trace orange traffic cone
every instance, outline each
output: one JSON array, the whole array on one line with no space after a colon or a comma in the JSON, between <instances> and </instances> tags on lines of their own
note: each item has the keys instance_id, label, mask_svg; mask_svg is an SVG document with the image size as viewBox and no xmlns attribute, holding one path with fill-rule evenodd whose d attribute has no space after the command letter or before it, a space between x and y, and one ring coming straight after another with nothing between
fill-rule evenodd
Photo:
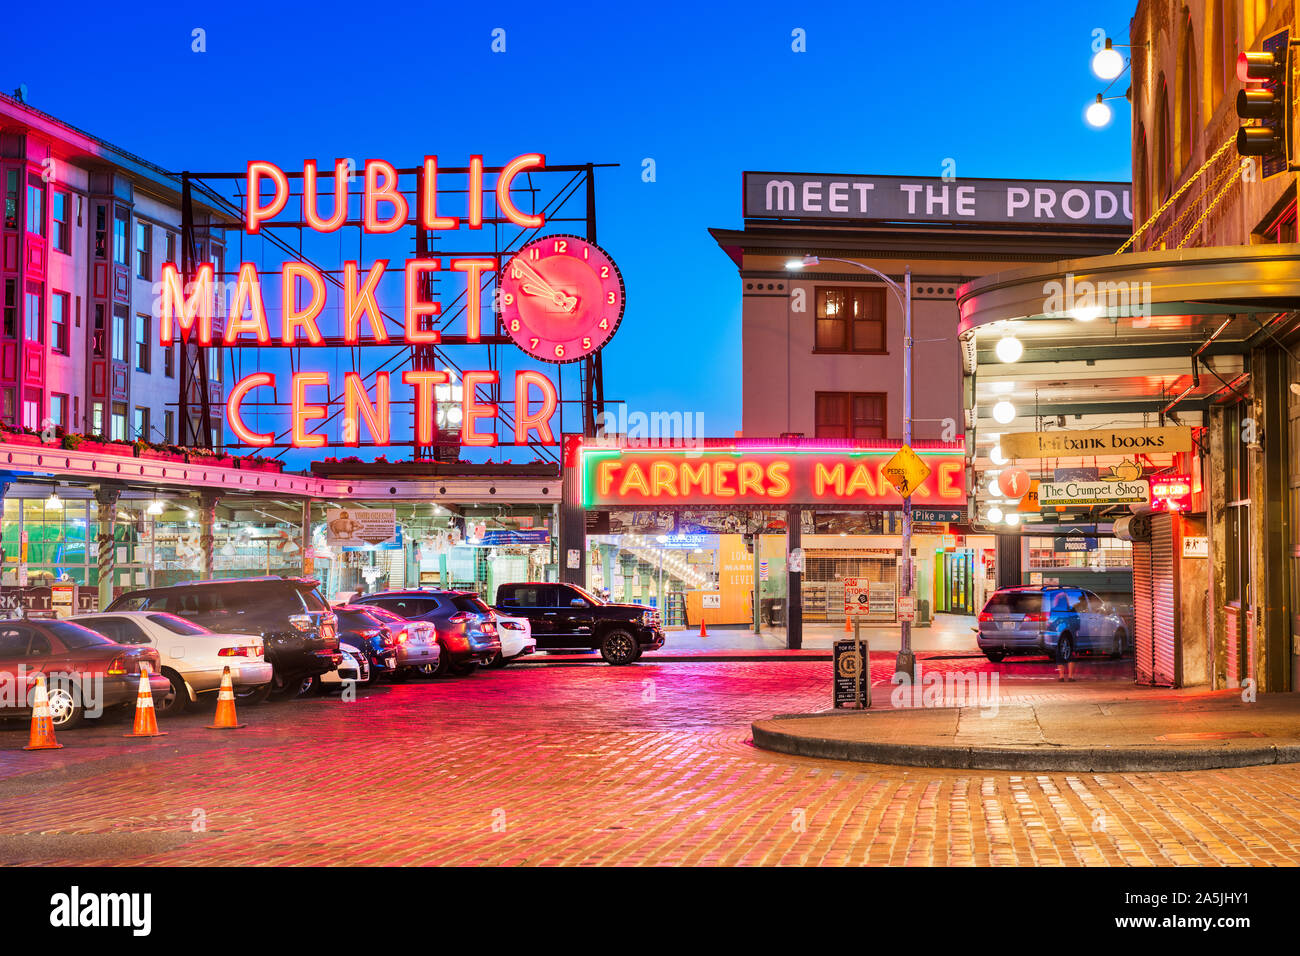
<instances>
[{"instance_id":1,"label":"orange traffic cone","mask_svg":"<svg viewBox=\"0 0 1300 956\"><path fill-rule=\"evenodd\" d=\"M850 618L846 613L844 624L844 633L852 633L852 626Z\"/></svg>"},{"instance_id":2,"label":"orange traffic cone","mask_svg":"<svg viewBox=\"0 0 1300 956\"><path fill-rule=\"evenodd\" d=\"M64 746L56 742L47 692L43 675L37 675L33 698L32 715L29 743L23 750L59 749Z\"/></svg>"},{"instance_id":3,"label":"orange traffic cone","mask_svg":"<svg viewBox=\"0 0 1300 956\"><path fill-rule=\"evenodd\" d=\"M708 637L707 629L704 621L701 619L700 629L699 633L699 637L704 638Z\"/></svg>"},{"instance_id":4,"label":"orange traffic cone","mask_svg":"<svg viewBox=\"0 0 1300 956\"><path fill-rule=\"evenodd\" d=\"M218 695L217 707L213 725L206 725L208 729L237 729L246 726L237 722L233 684L230 668L225 666Z\"/></svg>"},{"instance_id":5,"label":"orange traffic cone","mask_svg":"<svg viewBox=\"0 0 1300 956\"><path fill-rule=\"evenodd\" d=\"M130 734L122 735L126 737L153 737L167 735L158 730L153 698L148 679L149 673L148 665L142 663L140 669L141 681L138 693L133 730Z\"/></svg>"}]
</instances>

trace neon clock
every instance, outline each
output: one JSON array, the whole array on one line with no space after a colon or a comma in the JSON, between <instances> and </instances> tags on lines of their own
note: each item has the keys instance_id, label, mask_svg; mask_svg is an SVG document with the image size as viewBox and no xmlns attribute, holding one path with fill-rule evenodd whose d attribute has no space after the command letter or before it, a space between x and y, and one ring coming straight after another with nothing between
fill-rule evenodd
<instances>
[{"instance_id":1,"label":"neon clock","mask_svg":"<svg viewBox=\"0 0 1300 956\"><path fill-rule=\"evenodd\" d=\"M558 364L573 363L598 352L612 337L621 320L625 304L623 278L611 257L602 248L578 236L558 234L545 236L522 247L503 269L498 281L497 310L501 326L522 351L542 361Z\"/></svg>"}]
</instances>

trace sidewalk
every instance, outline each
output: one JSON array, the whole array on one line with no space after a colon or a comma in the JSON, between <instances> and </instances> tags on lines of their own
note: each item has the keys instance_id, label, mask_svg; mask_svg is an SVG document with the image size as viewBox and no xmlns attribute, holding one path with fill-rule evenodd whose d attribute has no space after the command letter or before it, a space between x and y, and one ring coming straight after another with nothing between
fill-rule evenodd
<instances>
[{"instance_id":1,"label":"sidewalk","mask_svg":"<svg viewBox=\"0 0 1300 956\"><path fill-rule=\"evenodd\" d=\"M1011 680L997 686L976 705L927 708L890 684L874 684L871 711L842 711L811 715L783 715L753 723L753 741L757 747L802 756L908 766L998 770L1105 772L1196 770L1300 762L1300 694L1262 694L1256 703L1244 703L1238 691L1148 689L1104 683L1068 684ZM903 708L894 707L895 690Z\"/></svg>"}]
</instances>

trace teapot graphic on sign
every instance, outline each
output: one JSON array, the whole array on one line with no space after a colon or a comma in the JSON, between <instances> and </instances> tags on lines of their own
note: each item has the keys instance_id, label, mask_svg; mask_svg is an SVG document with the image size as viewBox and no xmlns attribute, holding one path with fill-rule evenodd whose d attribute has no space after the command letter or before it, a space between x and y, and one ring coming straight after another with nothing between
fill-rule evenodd
<instances>
[{"instance_id":1,"label":"teapot graphic on sign","mask_svg":"<svg viewBox=\"0 0 1300 956\"><path fill-rule=\"evenodd\" d=\"M1142 467L1135 462L1125 459L1120 464L1112 467L1109 473L1099 474L1098 480L1106 482L1123 482L1134 481L1140 478L1142 474Z\"/></svg>"}]
</instances>

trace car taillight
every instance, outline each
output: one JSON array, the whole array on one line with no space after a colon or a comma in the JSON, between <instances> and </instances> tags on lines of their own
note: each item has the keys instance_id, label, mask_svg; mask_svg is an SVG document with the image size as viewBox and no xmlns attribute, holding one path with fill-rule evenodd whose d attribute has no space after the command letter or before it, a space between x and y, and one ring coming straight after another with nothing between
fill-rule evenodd
<instances>
[{"instance_id":1,"label":"car taillight","mask_svg":"<svg viewBox=\"0 0 1300 956\"><path fill-rule=\"evenodd\" d=\"M311 616L307 614L298 614L289 616L289 623L298 630L305 632L310 630L313 622Z\"/></svg>"},{"instance_id":2,"label":"car taillight","mask_svg":"<svg viewBox=\"0 0 1300 956\"><path fill-rule=\"evenodd\" d=\"M121 655L112 659L107 666L107 674L112 675L124 675L126 672L126 659L125 655Z\"/></svg>"},{"instance_id":3,"label":"car taillight","mask_svg":"<svg viewBox=\"0 0 1300 956\"><path fill-rule=\"evenodd\" d=\"M987 612L983 612L978 615L978 620L980 623L984 623L993 621L993 615Z\"/></svg>"},{"instance_id":4,"label":"car taillight","mask_svg":"<svg viewBox=\"0 0 1300 956\"><path fill-rule=\"evenodd\" d=\"M254 656L260 652L256 646L239 646L223 648L219 650L217 656L222 657L249 657Z\"/></svg>"},{"instance_id":5,"label":"car taillight","mask_svg":"<svg viewBox=\"0 0 1300 956\"><path fill-rule=\"evenodd\" d=\"M512 621L498 621L498 626L504 629L515 630L523 630L523 627L520 623Z\"/></svg>"},{"instance_id":6,"label":"car taillight","mask_svg":"<svg viewBox=\"0 0 1300 956\"><path fill-rule=\"evenodd\" d=\"M496 624L491 621L487 621L481 624L481 631L486 634L496 634Z\"/></svg>"},{"instance_id":7,"label":"car taillight","mask_svg":"<svg viewBox=\"0 0 1300 956\"><path fill-rule=\"evenodd\" d=\"M1023 618L1023 622L1030 623L1037 623L1046 622L1049 620L1049 616L1047 612L1033 612L1035 613L1026 614Z\"/></svg>"},{"instance_id":8,"label":"car taillight","mask_svg":"<svg viewBox=\"0 0 1300 956\"><path fill-rule=\"evenodd\" d=\"M406 631L400 631L396 636L396 641L399 643L406 643L408 639L408 635Z\"/></svg>"}]
</instances>

